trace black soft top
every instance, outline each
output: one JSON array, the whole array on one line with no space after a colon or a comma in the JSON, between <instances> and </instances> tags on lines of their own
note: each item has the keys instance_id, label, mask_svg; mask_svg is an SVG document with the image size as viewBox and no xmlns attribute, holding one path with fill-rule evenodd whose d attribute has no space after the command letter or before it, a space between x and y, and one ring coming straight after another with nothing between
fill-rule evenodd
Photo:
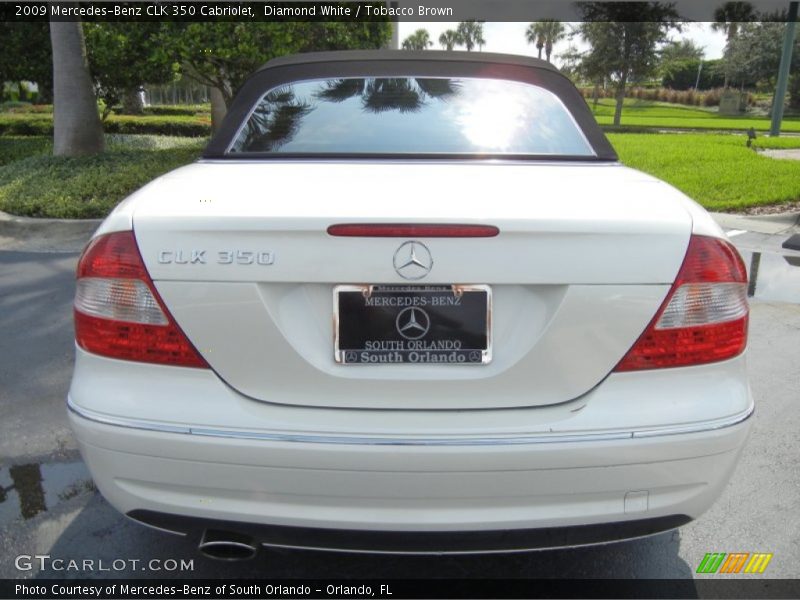
<instances>
[{"instance_id":1,"label":"black soft top","mask_svg":"<svg viewBox=\"0 0 800 600\"><path fill-rule=\"evenodd\" d=\"M476 77L504 79L537 85L557 95L573 116L595 152L595 156L583 157L584 161L617 161L617 155L595 120L584 99L572 82L550 63L533 57L481 52L448 51L355 50L351 51L321 52L285 56L267 62L248 79L236 95L218 132L212 139L203 154L204 158L234 158L240 161L248 155L227 153L242 125L249 117L254 107L270 89L296 81L328 78L413 76L418 77ZM415 158L404 154L401 158Z\"/></svg>"},{"instance_id":2,"label":"black soft top","mask_svg":"<svg viewBox=\"0 0 800 600\"><path fill-rule=\"evenodd\" d=\"M447 63L460 62L516 65L541 69L545 69L561 74L559 70L550 63L544 60L526 56L484 52L397 50L380 49L378 50L355 50L307 53L283 56L269 61L260 67L257 72L274 67L280 66L349 61L423 61Z\"/></svg>"}]
</instances>

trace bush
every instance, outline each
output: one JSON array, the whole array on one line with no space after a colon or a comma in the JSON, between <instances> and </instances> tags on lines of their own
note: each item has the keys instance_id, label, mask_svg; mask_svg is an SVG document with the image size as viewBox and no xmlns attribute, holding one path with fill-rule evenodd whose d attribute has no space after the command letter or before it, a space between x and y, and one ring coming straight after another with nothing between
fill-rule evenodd
<instances>
[{"instance_id":1,"label":"bush","mask_svg":"<svg viewBox=\"0 0 800 600\"><path fill-rule=\"evenodd\" d=\"M677 90L665 88L653 88L627 87L626 92L627 98L657 102L663 102L693 106L704 106L709 107L718 106L723 88L716 88L708 91L684 90ZM614 90L610 88L605 90L600 89L599 98L614 98ZM581 88L582 95L588 100L593 98L594 88ZM747 92L747 106L753 106L757 103L755 96Z\"/></svg>"},{"instance_id":2,"label":"bush","mask_svg":"<svg viewBox=\"0 0 800 600\"><path fill-rule=\"evenodd\" d=\"M47 114L52 114L53 110L53 106L50 104L33 104L26 102L6 102L4 103L0 103L0 113L6 112L11 113L24 113Z\"/></svg>"},{"instance_id":3,"label":"bush","mask_svg":"<svg viewBox=\"0 0 800 600\"><path fill-rule=\"evenodd\" d=\"M201 104L199 105L152 105L144 108L144 114L148 115L163 116L193 116L201 114L210 114L211 109L209 104Z\"/></svg>"},{"instance_id":4,"label":"bush","mask_svg":"<svg viewBox=\"0 0 800 600\"><path fill-rule=\"evenodd\" d=\"M73 218L98 218L106 216L122 199L154 178L180 166L190 163L199 156L199 145L168 150L146 151L121 150L89 157L71 158L47 156L33 156L0 167L0 209L14 214L38 217Z\"/></svg>"},{"instance_id":5,"label":"bush","mask_svg":"<svg viewBox=\"0 0 800 600\"><path fill-rule=\"evenodd\" d=\"M202 137L209 136L211 132L211 125L210 116L145 116L111 115L104 121L103 126L106 133L127 134L149 134L188 137ZM33 136L51 136L53 132L53 119L51 114L41 113L0 113L0 135Z\"/></svg>"},{"instance_id":6,"label":"bush","mask_svg":"<svg viewBox=\"0 0 800 600\"><path fill-rule=\"evenodd\" d=\"M700 66L700 60L682 60L672 62L665 66L666 73L662 79L662 87L684 91L694 88ZM703 61L698 88L701 91L724 86L724 74L722 73L721 60Z\"/></svg>"},{"instance_id":7,"label":"bush","mask_svg":"<svg viewBox=\"0 0 800 600\"><path fill-rule=\"evenodd\" d=\"M211 132L211 124L210 117L178 116L150 116L110 115L104 123L104 129L106 133L130 134L151 134L188 137L202 137L209 136Z\"/></svg>"},{"instance_id":8,"label":"bush","mask_svg":"<svg viewBox=\"0 0 800 600\"><path fill-rule=\"evenodd\" d=\"M0 136L52 136L53 130L53 124L52 115L44 114L32 114L0 113Z\"/></svg>"}]
</instances>

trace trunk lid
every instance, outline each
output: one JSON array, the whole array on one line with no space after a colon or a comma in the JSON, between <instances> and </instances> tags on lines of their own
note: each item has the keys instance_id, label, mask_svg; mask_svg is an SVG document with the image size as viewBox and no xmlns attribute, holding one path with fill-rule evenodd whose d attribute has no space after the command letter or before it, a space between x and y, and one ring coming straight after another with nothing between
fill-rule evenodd
<instances>
[{"instance_id":1,"label":"trunk lid","mask_svg":"<svg viewBox=\"0 0 800 600\"><path fill-rule=\"evenodd\" d=\"M454 409L544 405L569 401L589 391L610 372L655 314L682 262L693 224L674 189L644 174L613 164L506 163L221 161L196 163L167 175L140 192L133 215L135 235L146 266L172 315L219 376L241 393L262 401L319 406ZM333 288L337 285L489 285L492 293L492 361L485 365L340 365L334 361ZM339 223L459 223L497 226L501 234L490 238L421 238L434 261L429 274L419 281L406 281L395 269L394 256L406 238L331 237L326 228Z\"/></svg>"}]
</instances>

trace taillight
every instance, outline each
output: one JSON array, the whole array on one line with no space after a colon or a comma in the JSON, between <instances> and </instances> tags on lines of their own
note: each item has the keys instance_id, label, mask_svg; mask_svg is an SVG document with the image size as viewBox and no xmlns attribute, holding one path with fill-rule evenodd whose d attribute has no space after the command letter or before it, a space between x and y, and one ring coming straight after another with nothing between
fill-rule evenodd
<instances>
[{"instance_id":1,"label":"taillight","mask_svg":"<svg viewBox=\"0 0 800 600\"><path fill-rule=\"evenodd\" d=\"M645 331L617 366L615 371L626 371L695 365L724 360L739 355L746 347L748 322L747 279L745 267L737 251L726 241L710 237L692 236L681 268L663 304Z\"/></svg>"},{"instance_id":2,"label":"taillight","mask_svg":"<svg viewBox=\"0 0 800 600\"><path fill-rule=\"evenodd\" d=\"M77 345L89 352L108 357L127 360L181 366L208 368L207 364L174 321L157 292L143 262L132 231L107 234L94 239L82 254L78 265L74 313Z\"/></svg>"}]
</instances>

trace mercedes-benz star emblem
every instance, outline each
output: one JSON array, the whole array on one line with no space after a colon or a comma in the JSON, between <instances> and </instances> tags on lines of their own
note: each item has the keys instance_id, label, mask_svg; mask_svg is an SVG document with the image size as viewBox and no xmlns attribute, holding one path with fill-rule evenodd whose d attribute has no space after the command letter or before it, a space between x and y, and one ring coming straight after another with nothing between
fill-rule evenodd
<instances>
[{"instance_id":1,"label":"mercedes-benz star emblem","mask_svg":"<svg viewBox=\"0 0 800 600\"><path fill-rule=\"evenodd\" d=\"M396 319L396 327L399 334L409 340L416 340L421 338L426 335L430 328L430 319L427 313L422 309L415 307L407 307L400 312Z\"/></svg>"},{"instance_id":2,"label":"mercedes-benz star emblem","mask_svg":"<svg viewBox=\"0 0 800 600\"><path fill-rule=\"evenodd\" d=\"M430 252L426 246L420 242L416 241L407 241L400 246L395 253L394 258L394 267L397 273L402 277L408 280L416 280L424 278L431 270L433 265L433 261Z\"/></svg>"}]
</instances>

